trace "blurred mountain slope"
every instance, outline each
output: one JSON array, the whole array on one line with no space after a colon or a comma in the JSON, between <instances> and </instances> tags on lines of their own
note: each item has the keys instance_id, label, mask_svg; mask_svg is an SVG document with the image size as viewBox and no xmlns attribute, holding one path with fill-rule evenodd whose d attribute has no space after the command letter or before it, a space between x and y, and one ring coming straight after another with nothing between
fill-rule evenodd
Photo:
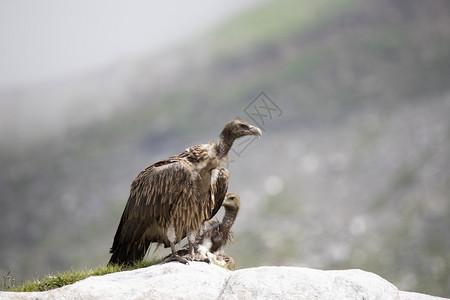
<instances>
[{"instance_id":1,"label":"blurred mountain slope","mask_svg":"<svg viewBox=\"0 0 450 300\"><path fill-rule=\"evenodd\" d=\"M243 206L234 227L236 242L228 251L242 268L265 264L302 265L319 268L359 268L378 273L403 289L444 296L450 295L450 222L449 218L450 156L450 4L445 1L293 1L286 0L269 2L170 52L123 63L74 82L63 82L56 88L48 87L39 91L11 92L2 96L12 101L28 101L66 97L80 97L80 104L64 112L63 117L72 120L69 125L39 139L24 139L14 134L3 136L0 160L1 225L0 272L5 275L9 270L20 280L73 266L82 267L106 263L111 242L129 191L129 184L139 171L156 160L183 151L186 147L216 138L224 124L237 116L252 122L245 109L263 90L283 112L266 120L264 135L241 153L230 155L231 191L241 194ZM99 97L111 98L112 104L91 115L84 114ZM27 120L13 120L22 127Z\"/></svg>"}]
</instances>

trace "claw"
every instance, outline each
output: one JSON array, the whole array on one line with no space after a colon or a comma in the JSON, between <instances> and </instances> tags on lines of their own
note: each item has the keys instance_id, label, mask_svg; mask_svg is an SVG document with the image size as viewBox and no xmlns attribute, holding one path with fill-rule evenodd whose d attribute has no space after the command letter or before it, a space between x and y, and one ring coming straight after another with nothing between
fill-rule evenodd
<instances>
[{"instance_id":1,"label":"claw","mask_svg":"<svg viewBox=\"0 0 450 300\"><path fill-rule=\"evenodd\" d=\"M164 262L166 263L171 262L179 262L185 264L189 264L189 263L188 259L182 258L181 256L177 255L171 255L167 258L166 258Z\"/></svg>"},{"instance_id":2,"label":"claw","mask_svg":"<svg viewBox=\"0 0 450 300\"><path fill-rule=\"evenodd\" d=\"M204 262L210 264L211 264L211 260L209 258L205 258L197 261Z\"/></svg>"},{"instance_id":3,"label":"claw","mask_svg":"<svg viewBox=\"0 0 450 300\"><path fill-rule=\"evenodd\" d=\"M211 260L207 257L205 257L201 255L198 255L198 254L194 256L193 261L201 262L205 262L206 263L211 264Z\"/></svg>"}]
</instances>

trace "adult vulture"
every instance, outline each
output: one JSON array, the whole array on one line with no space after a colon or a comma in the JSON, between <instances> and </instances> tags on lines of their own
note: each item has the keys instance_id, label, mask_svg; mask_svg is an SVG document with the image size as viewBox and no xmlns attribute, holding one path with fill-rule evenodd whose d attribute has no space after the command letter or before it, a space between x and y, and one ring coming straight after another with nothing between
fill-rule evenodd
<instances>
[{"instance_id":1,"label":"adult vulture","mask_svg":"<svg viewBox=\"0 0 450 300\"><path fill-rule=\"evenodd\" d=\"M227 192L229 175L228 170L224 168L219 168L220 164L228 160L228 153L234 141L241 137L250 135L262 136L261 129L240 120L233 120L225 125L216 143L203 144L191 147L179 154L157 162L140 172L131 185L130 195L118 226L110 252L112 255L108 264L120 264L129 265L143 259L151 243L164 244L165 248L171 246L171 256L165 261L178 261L187 264L187 260L176 254L175 245L187 236L188 240L190 257L193 257L193 245L197 233L203 222L212 218L220 208Z\"/></svg>"}]
</instances>

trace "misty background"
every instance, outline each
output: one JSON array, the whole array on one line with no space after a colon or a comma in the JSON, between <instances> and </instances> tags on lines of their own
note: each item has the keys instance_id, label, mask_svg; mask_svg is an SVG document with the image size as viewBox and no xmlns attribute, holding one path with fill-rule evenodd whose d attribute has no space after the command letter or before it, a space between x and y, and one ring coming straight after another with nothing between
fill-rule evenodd
<instances>
[{"instance_id":1,"label":"misty background","mask_svg":"<svg viewBox=\"0 0 450 300\"><path fill-rule=\"evenodd\" d=\"M379 0L263 1L212 3L203 0L185 3L146 1L45 1L1 1L0 11L0 276L10 272L17 282L72 268L93 268L108 262L108 252L133 180L140 171L157 160L182 152L186 147L215 140L226 122L237 117L264 128L263 138L235 144L228 167L231 174L229 191L241 195L242 206L234 227L235 243L225 249L239 267L286 265L326 269L357 268L377 273L404 290L450 297L450 2L443 0Z\"/></svg>"}]
</instances>

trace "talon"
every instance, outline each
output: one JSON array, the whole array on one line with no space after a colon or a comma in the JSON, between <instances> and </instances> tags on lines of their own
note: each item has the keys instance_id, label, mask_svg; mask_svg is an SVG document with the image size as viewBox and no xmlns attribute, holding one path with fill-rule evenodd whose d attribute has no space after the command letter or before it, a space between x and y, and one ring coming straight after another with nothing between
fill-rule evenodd
<instances>
[{"instance_id":1,"label":"talon","mask_svg":"<svg viewBox=\"0 0 450 300\"><path fill-rule=\"evenodd\" d=\"M183 258L178 255L172 255L167 258L166 258L164 262L166 263L171 262L179 262L185 264L189 264L189 263L188 259Z\"/></svg>"},{"instance_id":2,"label":"talon","mask_svg":"<svg viewBox=\"0 0 450 300\"><path fill-rule=\"evenodd\" d=\"M209 264L211 264L211 260L208 258L206 258L201 261Z\"/></svg>"},{"instance_id":3,"label":"talon","mask_svg":"<svg viewBox=\"0 0 450 300\"><path fill-rule=\"evenodd\" d=\"M192 260L192 261L203 262L210 264L211 264L211 260L207 257L204 257L200 255L195 255Z\"/></svg>"}]
</instances>

